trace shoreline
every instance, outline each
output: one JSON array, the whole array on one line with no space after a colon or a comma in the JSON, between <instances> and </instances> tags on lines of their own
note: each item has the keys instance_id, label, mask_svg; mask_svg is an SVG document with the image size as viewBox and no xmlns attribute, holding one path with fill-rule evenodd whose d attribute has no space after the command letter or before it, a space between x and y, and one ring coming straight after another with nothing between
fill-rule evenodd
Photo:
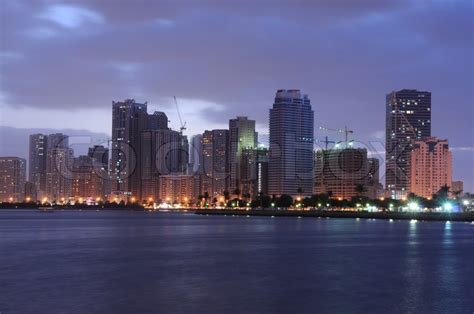
<instances>
[{"instance_id":1,"label":"shoreline","mask_svg":"<svg viewBox=\"0 0 474 314\"><path fill-rule=\"evenodd\" d=\"M265 209L207 209L185 208L155 209L150 209L134 207L59 207L48 208L28 207L18 207L16 208L0 208L0 211L5 210L9 211L28 210L43 212L78 211L127 211L146 212L150 211L157 212L183 212L192 213L197 215L232 216L278 217L313 218L366 219L402 220L433 221L474 222L474 212L461 212L457 213L437 212L370 212L366 211L310 210L287 210Z\"/></svg>"},{"instance_id":2,"label":"shoreline","mask_svg":"<svg viewBox=\"0 0 474 314\"><path fill-rule=\"evenodd\" d=\"M384 212L344 211L321 211L317 210L307 211L281 210L261 209L263 210L234 210L230 209L218 210L200 209L193 212L198 215L223 215L246 216L269 217L286 217L317 218L350 218L354 219L358 218L363 219L381 219L429 221L447 221L470 222L474 222L474 212L452 213L417 213L395 212Z\"/></svg>"}]
</instances>

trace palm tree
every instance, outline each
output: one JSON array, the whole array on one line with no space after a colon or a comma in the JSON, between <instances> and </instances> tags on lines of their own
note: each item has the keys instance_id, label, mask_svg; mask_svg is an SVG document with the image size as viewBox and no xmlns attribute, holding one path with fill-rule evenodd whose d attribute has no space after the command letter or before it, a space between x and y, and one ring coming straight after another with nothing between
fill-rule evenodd
<instances>
[{"instance_id":1,"label":"palm tree","mask_svg":"<svg viewBox=\"0 0 474 314\"><path fill-rule=\"evenodd\" d=\"M234 191L234 195L238 196L237 197L238 199L241 193L240 189L238 188L237 187Z\"/></svg>"},{"instance_id":2,"label":"palm tree","mask_svg":"<svg viewBox=\"0 0 474 314\"><path fill-rule=\"evenodd\" d=\"M365 191L366 193L366 189L364 185L365 184L357 184L355 188L356 191L358 196L361 196Z\"/></svg>"},{"instance_id":3,"label":"palm tree","mask_svg":"<svg viewBox=\"0 0 474 314\"><path fill-rule=\"evenodd\" d=\"M205 204L204 204L205 206L208 201L209 197L210 197L208 192L206 191L204 194Z\"/></svg>"}]
</instances>

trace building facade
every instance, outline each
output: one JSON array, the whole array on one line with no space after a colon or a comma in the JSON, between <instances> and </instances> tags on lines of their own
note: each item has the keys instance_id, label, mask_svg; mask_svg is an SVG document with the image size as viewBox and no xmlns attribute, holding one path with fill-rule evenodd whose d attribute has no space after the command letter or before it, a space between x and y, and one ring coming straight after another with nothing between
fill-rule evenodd
<instances>
[{"instance_id":1,"label":"building facade","mask_svg":"<svg viewBox=\"0 0 474 314\"><path fill-rule=\"evenodd\" d=\"M111 182L109 174L109 149L101 145L94 145L93 147L89 148L88 153L89 158L91 158L92 166L93 167L92 172L98 181L98 185L100 185L101 189L100 191L96 191L98 196L104 199L107 199L111 192Z\"/></svg>"},{"instance_id":2,"label":"building facade","mask_svg":"<svg viewBox=\"0 0 474 314\"><path fill-rule=\"evenodd\" d=\"M143 201L148 201L152 199L157 201L160 200L160 177L164 175L182 175L186 173L188 161L188 144L187 137L180 132L175 131L168 129L160 130L146 130L142 132L141 137L140 173L141 183L140 189L141 193L135 196Z\"/></svg>"},{"instance_id":3,"label":"building facade","mask_svg":"<svg viewBox=\"0 0 474 314\"><path fill-rule=\"evenodd\" d=\"M65 148L59 147L57 148L49 148L47 152L46 179L46 194L45 198L50 202L54 201L59 202L65 202L72 194L72 177L73 151L69 148Z\"/></svg>"},{"instance_id":4,"label":"building facade","mask_svg":"<svg viewBox=\"0 0 474 314\"><path fill-rule=\"evenodd\" d=\"M199 135L195 135L191 138L191 142L189 146L189 160L190 158L189 164L188 171L189 169L189 174L197 174L199 173L201 169L202 149L202 134L197 134Z\"/></svg>"},{"instance_id":5,"label":"building facade","mask_svg":"<svg viewBox=\"0 0 474 314\"><path fill-rule=\"evenodd\" d=\"M88 198L93 197L95 198L98 192L99 188L93 182L93 172L92 159L88 156L80 156L76 158L73 158L72 173L72 191L71 195L75 201L83 201Z\"/></svg>"},{"instance_id":6,"label":"building facade","mask_svg":"<svg viewBox=\"0 0 474 314\"><path fill-rule=\"evenodd\" d=\"M442 140L435 137L429 137L422 140L418 140L414 142L414 147L410 154L410 172L409 180L410 192L426 198L430 198L444 186L451 187L452 179L452 156L449 150L449 145L447 140Z\"/></svg>"},{"instance_id":7,"label":"building facade","mask_svg":"<svg viewBox=\"0 0 474 314\"><path fill-rule=\"evenodd\" d=\"M197 195L194 195L194 181L195 179L193 175L161 175L160 178L160 197L161 201L170 204L175 204L188 205L194 203L196 199Z\"/></svg>"},{"instance_id":8,"label":"building facade","mask_svg":"<svg viewBox=\"0 0 474 314\"><path fill-rule=\"evenodd\" d=\"M393 91L386 96L386 187L392 198L399 199L406 197L409 189L410 154L413 149L413 141L431 136L431 93L426 91L404 89L399 91Z\"/></svg>"},{"instance_id":9,"label":"building facade","mask_svg":"<svg viewBox=\"0 0 474 314\"><path fill-rule=\"evenodd\" d=\"M46 166L48 143L48 139L47 135L43 134L32 134L29 138L29 171L28 180L34 183L36 188L37 193L34 193L39 196L46 191Z\"/></svg>"},{"instance_id":10,"label":"building facade","mask_svg":"<svg viewBox=\"0 0 474 314\"><path fill-rule=\"evenodd\" d=\"M22 202L25 200L25 196L24 191L25 191L26 173L26 160L22 158L16 157L0 157L0 202Z\"/></svg>"},{"instance_id":11,"label":"building facade","mask_svg":"<svg viewBox=\"0 0 474 314\"><path fill-rule=\"evenodd\" d=\"M464 194L464 186L463 181L452 181L451 187L451 191L453 195L453 196L460 195L458 196L463 196Z\"/></svg>"},{"instance_id":12,"label":"building facade","mask_svg":"<svg viewBox=\"0 0 474 314\"><path fill-rule=\"evenodd\" d=\"M268 163L269 153L267 148L258 148L252 149L246 148L242 150L241 163L241 177L242 195L249 195L252 199L256 199L260 195L268 195Z\"/></svg>"},{"instance_id":13,"label":"building facade","mask_svg":"<svg viewBox=\"0 0 474 314\"><path fill-rule=\"evenodd\" d=\"M378 158L367 158L368 168L368 174L367 191L367 195L370 199L374 199L379 198L384 196L384 190L383 186L380 182L379 175L380 162Z\"/></svg>"},{"instance_id":14,"label":"building facade","mask_svg":"<svg viewBox=\"0 0 474 314\"><path fill-rule=\"evenodd\" d=\"M242 168L242 151L245 149L254 150L257 146L257 134L255 131L255 120L249 120L248 117L240 117L242 116L229 120L230 153L230 193L232 194L236 190L243 192L244 186L244 174L241 172Z\"/></svg>"},{"instance_id":15,"label":"building facade","mask_svg":"<svg viewBox=\"0 0 474 314\"><path fill-rule=\"evenodd\" d=\"M141 132L147 128L149 119L147 111L147 103L138 103L133 99L127 99L122 102L112 102L112 140L111 173L112 185L111 189L113 193L120 197L127 197L132 195L137 195L139 192L140 181L139 172L139 163Z\"/></svg>"},{"instance_id":16,"label":"building facade","mask_svg":"<svg viewBox=\"0 0 474 314\"><path fill-rule=\"evenodd\" d=\"M330 195L330 197L338 199L350 199L357 196L367 196L370 178L375 179L375 173L369 171L369 167L366 149L358 148L345 148L339 149L320 150L315 153L315 177L314 194L321 194L325 193Z\"/></svg>"},{"instance_id":17,"label":"building facade","mask_svg":"<svg viewBox=\"0 0 474 314\"><path fill-rule=\"evenodd\" d=\"M278 196L284 194L295 196L310 196L313 188L313 147L314 125L314 113L311 106L310 100L307 95L303 95L300 90L278 90L274 102L273 107L270 111L269 131L270 135L269 180L269 194Z\"/></svg>"},{"instance_id":18,"label":"building facade","mask_svg":"<svg viewBox=\"0 0 474 314\"><path fill-rule=\"evenodd\" d=\"M187 138L182 135L180 147L184 146L186 150L168 150L167 162L157 156L158 150L164 150L163 146L157 136L170 136L166 132L177 132L169 130L168 123L168 118L165 113L156 111L152 114L147 114L147 103L138 103L131 99L126 99L124 102L112 102L112 156L110 171L112 175L111 193L113 197L125 200L132 198L139 199L149 198L150 193L157 198L159 186L158 178L151 179L153 169L163 165L156 165L155 161L167 164L161 168L173 165L174 160L187 160ZM153 134L154 131L162 131ZM142 162L148 163L142 166Z\"/></svg>"},{"instance_id":19,"label":"building facade","mask_svg":"<svg viewBox=\"0 0 474 314\"><path fill-rule=\"evenodd\" d=\"M229 153L230 149L229 130L222 129L210 130L206 130L203 135L202 143L202 165L201 194L204 195L207 193L211 199L224 195L224 193L229 191L230 181L230 162Z\"/></svg>"}]
</instances>

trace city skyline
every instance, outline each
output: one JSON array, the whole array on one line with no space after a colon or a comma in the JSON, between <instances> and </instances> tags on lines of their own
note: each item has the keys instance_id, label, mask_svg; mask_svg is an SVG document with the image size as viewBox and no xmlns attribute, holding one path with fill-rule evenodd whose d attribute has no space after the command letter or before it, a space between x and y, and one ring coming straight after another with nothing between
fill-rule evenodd
<instances>
[{"instance_id":1,"label":"city skyline","mask_svg":"<svg viewBox=\"0 0 474 314\"><path fill-rule=\"evenodd\" d=\"M133 98L140 102L148 101L150 111L164 111L171 121L171 128L178 130L180 125L172 96L177 96L182 116L187 123L189 137L209 129L226 128L228 118L243 115L257 121L256 130L265 140L268 136L267 110L273 93L280 88L299 88L311 96L316 118L315 127L323 126L341 128L347 125L355 131L355 138L363 143L379 141L381 145L375 150L378 157L383 157L384 128L385 94L406 88L432 91L433 135L449 139L454 161L453 177L464 181L466 189L474 190L474 176L471 169L474 159L474 137L465 135L473 132L472 75L473 29L471 1L460 1L451 3L403 1L392 3L376 1L346 4L336 2L319 5L308 4L295 6L282 2L269 6L256 2L257 10L237 3L217 5L202 3L197 13L192 7L160 3L128 8L126 2L112 6L108 3L38 1L33 5L25 1L2 2L1 16L3 21L0 61L2 73L0 88L0 102L2 134L20 133L22 128L54 128L65 133L64 128L97 132L106 137L112 137L108 108L111 100ZM0 142L7 145L0 154L28 157L3 134ZM122 43L127 40L138 49L121 50ZM51 71L46 80L25 80ZM219 23L227 27L214 32L212 23ZM325 136L317 131L315 137L320 139ZM159 18L149 12L160 11ZM218 19L214 22L208 20L209 15ZM247 18L243 21L237 11ZM306 47L294 50L297 45Z\"/></svg>"},{"instance_id":2,"label":"city skyline","mask_svg":"<svg viewBox=\"0 0 474 314\"><path fill-rule=\"evenodd\" d=\"M194 163L199 161L190 159L196 152L194 147L196 143L191 144L194 146L188 146L188 137L184 135L185 144L178 144L181 140L180 133L187 129L183 126L180 132L171 129L169 126L170 121L165 113L156 111L149 114L147 110L148 102L139 103L132 99L126 99L123 101L112 101L112 134L115 134L111 138L103 139L99 144L107 143L112 152L110 177L112 181L110 181L112 185L110 190L112 195L116 192L126 192L137 197L141 199L147 199L146 195L160 195L158 186L161 184L158 177L147 183L141 179L142 175L130 170L121 171L119 176L114 175L114 168L112 165L116 164L120 168L120 162L116 162L118 157L114 157L114 151L119 147L123 149L121 142L123 140L130 142L130 146L136 155L134 158L133 167L142 171L141 164L147 160L151 160L155 158L165 158L156 156L154 154L146 153L142 154L141 150L156 150L152 147L161 147L163 141L171 143L167 145L175 145L176 152L180 150L186 151L187 157L185 162L184 155L180 157L173 155L173 162L178 164L170 167L169 161L159 167L160 176L166 175L167 172L177 174L197 174ZM426 91L419 91L411 89L398 90L387 94L386 137L389 138L391 133L394 136L400 132L396 137L404 138L406 132L408 136L407 139L410 139L410 135L413 139L428 139L431 133L431 93ZM293 135L293 131L308 128L308 130L296 135L295 139L297 143L300 138L310 143L314 140L313 147L315 151L319 151L325 147L333 150L336 155L338 146L347 147L348 143L343 140L339 141L330 141L326 143L319 139L310 137L310 134L314 134L314 132L307 132L313 128L314 120L312 111L308 111L311 115L305 114L295 120L295 117L300 114L299 111L292 112L288 111L292 103L295 105L302 104L311 106L308 96L299 90L278 90L276 95L274 109L269 108L270 114L270 122L272 118L272 111L275 111L275 104L283 103L283 108L290 106L276 118L275 121L277 128L274 127L274 133L277 134L279 129L284 125L283 132L289 131ZM228 119L228 129L221 129L207 130L202 134L198 134L191 137L192 140L195 136L203 136L207 133L211 134L216 131L218 132L227 132L226 139L226 151L228 155L225 162L228 163L222 171L226 174L225 181L227 182L222 187L216 190L208 184L209 188L216 196L223 195L224 191L234 194L235 189L245 189L246 194L254 188L254 184L249 181L245 188L242 186L236 187L232 182L232 177L236 171L232 169L233 161L239 154L236 146L232 144L239 137L238 132L238 128L236 122L240 123L245 133L241 133L240 141L243 145L251 145L240 149L248 149L246 162L255 162L252 150L256 148L256 142L252 142L257 139L257 132L253 131L257 121L249 119L246 115ZM390 194L392 198L399 199L406 198L410 191L408 179L409 173L409 168L405 165L400 163L401 158L409 158L410 147L413 145L410 140L406 143L400 142L404 148L399 150L406 153L401 154L395 150L390 153L390 155L399 156L397 160L397 168L404 173L401 177L397 174L398 180L402 179L405 185L403 189L405 192L401 194L397 193L394 194L388 182L394 179L387 178L384 167L379 166L376 170L377 175L382 172L382 176L376 178L376 185L368 184L369 181L359 181L369 188L368 195L377 196L383 195L377 185L379 181L385 184L386 196ZM39 153L39 158L45 159L44 154L44 147L51 148L67 148L69 144L69 135L60 133L54 133L49 135L41 134L30 134L29 152L28 167L28 178L30 182L41 181L39 178L35 178L35 168L38 168L37 162L31 152ZM351 147L365 148L366 152L365 162L377 161L377 165L380 165L381 157L378 153L373 151L374 148L373 143L361 143L356 140L352 140L354 131L346 129L346 133L345 140L349 139ZM304 184L296 184L300 187L297 190L301 189L300 194L308 196L312 194L317 194L322 191L320 187L313 186L313 182L308 182L307 186L303 189ZM275 178L280 178L279 170L269 171L270 177L270 187L276 183ZM296 190L295 185L286 183L285 191L270 194L288 194L290 190ZM449 167L449 175L451 179L445 182L450 186L452 181L460 179L452 176L452 166L450 160ZM307 118L311 121L311 126L304 127L301 123ZM324 129L320 131L335 131L344 135L344 130L332 129ZM75 156L73 156L73 150L70 151L71 157L74 157L75 163L77 158L84 157L80 153ZM464 192L470 192L463 181L461 180ZM348 195L356 195L355 189L355 185L348 190L353 190ZM38 137L43 141L39 151L38 150ZM300 125L297 129L293 130L296 121L300 121ZM246 166L247 176L253 171ZM285 145L284 144L279 147L280 150L276 153L281 153ZM152 176L150 170L146 170L148 177ZM316 171L312 180L318 180ZM92 146L90 142L88 148L90 154ZM281 142L282 138L275 137L283 144L286 140ZM67 169L73 168L72 158L69 162L72 166ZM401 126L401 128L393 128L392 123L396 126ZM42 190L43 192L49 190L46 183L46 189ZM399 117L397 112L405 113ZM213 150L213 146L210 146L209 153ZM130 119L123 119L127 116L133 117ZM416 120L422 116L425 120ZM39 188L42 184L35 183ZM272 147L268 142L267 148ZM214 173L213 169L207 174ZM129 154L125 148L125 155ZM142 185L144 190L149 192L142 192ZM289 115L293 118L284 118ZM87 143L83 143L82 146L87 146ZM65 190L69 190L73 187L71 186ZM335 192L334 196L343 194L339 194ZM150 133L147 137L144 133ZM359 161L351 161L357 164ZM49 168L43 164L43 168ZM149 165L146 169L152 169ZM128 183L133 180L136 183ZM416 109L414 111L405 109ZM165 167L167 171L162 172ZM132 156L125 156L126 159ZM126 167L131 166L125 163ZM427 111L427 116L423 113ZM46 140L41 138L46 136ZM197 148L199 152L202 148ZM306 167L312 167L315 165L311 165ZM131 175L126 174L131 171ZM42 176L47 176L44 172ZM298 172L295 177L299 177ZM250 195L255 196L255 194L250 193ZM203 160L207 157L202 156ZM334 140L338 137L332 137ZM215 161L210 162L213 165ZM269 133L272 132L270 127ZM409 123L405 127L405 123ZM212 142L212 134L210 139ZM391 144L387 144L388 148ZM243 166L239 165L239 169ZM273 188L273 192L277 191ZM424 99L425 95L428 98ZM428 126L425 126L425 121ZM154 136L157 136L156 141ZM453 152L450 149L450 154ZM325 138L327 142L328 137ZM33 167L29 166L31 163ZM41 177L42 174L37 175ZM368 180L368 176L367 178L363 180ZM414 124L415 122L420 125ZM243 144L247 142L249 144ZM408 152L406 150L408 146ZM308 148L308 151L312 150ZM125 179L123 181L121 177ZM60 198L64 199L64 196Z\"/></svg>"},{"instance_id":3,"label":"city skyline","mask_svg":"<svg viewBox=\"0 0 474 314\"><path fill-rule=\"evenodd\" d=\"M369 156L369 151L352 138L354 130L325 128L321 131L344 134L344 141L331 141L326 137L323 148L315 149L315 143L322 143L314 138L314 114L309 96L300 90L290 89L278 89L275 95L273 107L269 109L269 148L257 145L256 121L244 116L229 119L228 129L207 130L200 136L193 136L190 146L184 123L178 132L171 129L165 112L148 112L148 102L140 103L132 99L112 102L112 138L107 141L107 147L100 145L89 146L87 155L75 155L68 134L31 134L29 146L29 175L26 183L26 162L13 162L8 156L3 166L2 185L0 191L4 201L25 199L65 203L109 201L133 203L163 204L173 202L186 205L204 199L216 206L224 206L231 197L256 201L262 197L292 197L297 200L323 195L342 201L364 196L372 200L392 199L406 201L419 195L429 201L447 189L452 197L467 192L463 187L463 182L455 183L452 176L452 156L448 141L431 136L431 92L404 89L387 94L386 117L387 157L390 161L386 175L380 178L380 159ZM386 179L385 191L380 181ZM24 190L24 194L18 194L17 190ZM109 149L113 153L109 160Z\"/></svg>"},{"instance_id":4,"label":"city skyline","mask_svg":"<svg viewBox=\"0 0 474 314\"><path fill-rule=\"evenodd\" d=\"M474 249L474 0L100 0L0 0L0 314L7 313L263 313L470 313L474 308Z\"/></svg>"}]
</instances>

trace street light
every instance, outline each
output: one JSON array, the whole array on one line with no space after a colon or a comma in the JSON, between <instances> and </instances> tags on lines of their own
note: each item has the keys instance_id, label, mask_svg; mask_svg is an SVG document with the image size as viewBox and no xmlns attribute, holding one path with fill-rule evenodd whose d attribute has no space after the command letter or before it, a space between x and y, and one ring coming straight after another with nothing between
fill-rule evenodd
<instances>
[{"instance_id":1,"label":"street light","mask_svg":"<svg viewBox=\"0 0 474 314\"><path fill-rule=\"evenodd\" d=\"M419 209L419 205L415 202L410 202L408 205L409 210L415 211Z\"/></svg>"},{"instance_id":2,"label":"street light","mask_svg":"<svg viewBox=\"0 0 474 314\"><path fill-rule=\"evenodd\" d=\"M454 208L453 207L452 203L448 202L447 202L443 204L443 209L446 211L450 211Z\"/></svg>"}]
</instances>

